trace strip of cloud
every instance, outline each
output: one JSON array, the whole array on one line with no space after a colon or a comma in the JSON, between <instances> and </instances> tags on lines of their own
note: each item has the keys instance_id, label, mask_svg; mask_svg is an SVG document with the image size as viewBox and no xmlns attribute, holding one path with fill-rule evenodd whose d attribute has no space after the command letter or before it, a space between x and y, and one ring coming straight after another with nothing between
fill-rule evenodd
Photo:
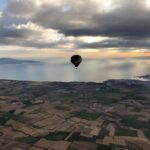
<instances>
[{"instance_id":1,"label":"strip of cloud","mask_svg":"<svg viewBox=\"0 0 150 150\"><path fill-rule=\"evenodd\" d=\"M83 49L87 49L89 48L94 49L109 48L120 48L120 50L124 50L124 48L131 49L131 48L140 49L150 49L150 40L130 40L120 39L108 38L110 39L103 40L99 42L88 43L84 42L79 42L78 40L78 47Z\"/></svg>"}]
</instances>

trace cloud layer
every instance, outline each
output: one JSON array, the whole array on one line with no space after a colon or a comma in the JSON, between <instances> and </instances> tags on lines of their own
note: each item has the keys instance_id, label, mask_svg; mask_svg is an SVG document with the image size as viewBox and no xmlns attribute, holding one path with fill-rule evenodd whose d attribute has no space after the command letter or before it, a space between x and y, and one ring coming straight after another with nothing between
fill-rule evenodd
<instances>
[{"instance_id":1,"label":"cloud layer","mask_svg":"<svg viewBox=\"0 0 150 150\"><path fill-rule=\"evenodd\" d=\"M27 47L39 49L71 50L78 49L98 49L98 50L102 49L116 48L120 50L136 49L143 50L150 50L150 0L106 0L82 0L78 1L72 0L58 0L54 2L53 0L7 0L5 8L0 11L0 46L20 46L23 48Z\"/></svg>"}]
</instances>

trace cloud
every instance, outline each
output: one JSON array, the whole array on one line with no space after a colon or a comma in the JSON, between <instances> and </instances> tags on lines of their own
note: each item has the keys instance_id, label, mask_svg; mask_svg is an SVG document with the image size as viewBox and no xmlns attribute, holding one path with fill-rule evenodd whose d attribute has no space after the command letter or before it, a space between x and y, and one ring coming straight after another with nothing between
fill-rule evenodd
<instances>
[{"instance_id":1,"label":"cloud","mask_svg":"<svg viewBox=\"0 0 150 150\"><path fill-rule=\"evenodd\" d=\"M112 39L114 38L111 39L103 40L99 42L88 43L82 42L79 41L77 45L78 45L79 48L84 48L82 49L91 48L96 49L101 48L135 48L139 49L137 48L142 49L140 48L149 49L150 47L150 41L148 40L137 40L131 39L133 40L129 39L130 40L124 39ZM125 49L121 49L123 50Z\"/></svg>"},{"instance_id":2,"label":"cloud","mask_svg":"<svg viewBox=\"0 0 150 150\"><path fill-rule=\"evenodd\" d=\"M132 2L128 0L120 0L119 2L115 0L112 0L113 4L115 5L114 9L109 8L106 9L108 10L110 9L110 11L100 11L101 9L103 10L101 3L97 1L83 1L83 0L79 3L77 0L76 2L70 1L70 5L69 3L70 8L67 12L62 10L65 6L65 2L63 5L54 6L50 4L48 5L43 5L35 15L33 18L33 21L47 28L52 27L50 28L54 28L58 30L66 35L79 36L99 36L97 35L104 36L116 37L133 38L146 38L150 36L150 32L149 28L150 24L150 20L149 9L146 9L146 7L144 1L138 0L133 0ZM105 2L103 1L103 3L107 3Z\"/></svg>"},{"instance_id":3,"label":"cloud","mask_svg":"<svg viewBox=\"0 0 150 150\"><path fill-rule=\"evenodd\" d=\"M31 18L34 13L36 10L36 6L33 1L29 0L6 0L7 2L6 7L4 11L4 13L6 16L10 16L16 18L14 17L18 18L16 17L27 18Z\"/></svg>"},{"instance_id":4,"label":"cloud","mask_svg":"<svg viewBox=\"0 0 150 150\"><path fill-rule=\"evenodd\" d=\"M149 49L150 45L150 29L149 31L150 23L150 8L148 4L148 0L118 0L120 1L114 0L82 0L78 1L72 0L58 0L54 2L53 0L7 0L5 8L0 12L0 45L12 45L26 47L30 47L40 49L48 49L46 48L55 49L84 49L119 48L121 50L133 48L140 49Z\"/></svg>"},{"instance_id":5,"label":"cloud","mask_svg":"<svg viewBox=\"0 0 150 150\"><path fill-rule=\"evenodd\" d=\"M6 27L1 30L0 33L1 37L0 38L0 43L4 44L21 45L26 47L30 47L43 48L56 47L60 45L61 44L65 44L66 40L67 40L63 34L58 33L58 31L53 29L45 29L42 27L38 25L34 24L30 22L29 22L26 24L16 25L14 24L11 26Z\"/></svg>"}]
</instances>

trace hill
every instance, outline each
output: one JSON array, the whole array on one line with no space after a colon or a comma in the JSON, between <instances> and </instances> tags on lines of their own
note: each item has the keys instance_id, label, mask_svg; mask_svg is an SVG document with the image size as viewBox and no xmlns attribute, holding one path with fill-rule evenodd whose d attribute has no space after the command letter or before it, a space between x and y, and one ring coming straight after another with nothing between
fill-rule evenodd
<instances>
[{"instance_id":1,"label":"hill","mask_svg":"<svg viewBox=\"0 0 150 150\"><path fill-rule=\"evenodd\" d=\"M19 59L7 58L0 58L0 64L20 64L33 63L40 63L40 61L26 60Z\"/></svg>"}]
</instances>

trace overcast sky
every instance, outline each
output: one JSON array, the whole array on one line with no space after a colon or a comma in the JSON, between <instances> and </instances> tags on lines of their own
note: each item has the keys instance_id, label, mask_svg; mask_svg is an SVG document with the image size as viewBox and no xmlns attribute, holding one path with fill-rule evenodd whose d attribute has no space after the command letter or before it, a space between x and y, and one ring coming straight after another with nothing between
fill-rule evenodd
<instances>
[{"instance_id":1,"label":"overcast sky","mask_svg":"<svg viewBox=\"0 0 150 150\"><path fill-rule=\"evenodd\" d=\"M50 57L63 57L68 56L74 53L80 53L87 57L126 57L132 56L133 57L145 57L150 56L150 0L0 0L0 57Z\"/></svg>"}]
</instances>

